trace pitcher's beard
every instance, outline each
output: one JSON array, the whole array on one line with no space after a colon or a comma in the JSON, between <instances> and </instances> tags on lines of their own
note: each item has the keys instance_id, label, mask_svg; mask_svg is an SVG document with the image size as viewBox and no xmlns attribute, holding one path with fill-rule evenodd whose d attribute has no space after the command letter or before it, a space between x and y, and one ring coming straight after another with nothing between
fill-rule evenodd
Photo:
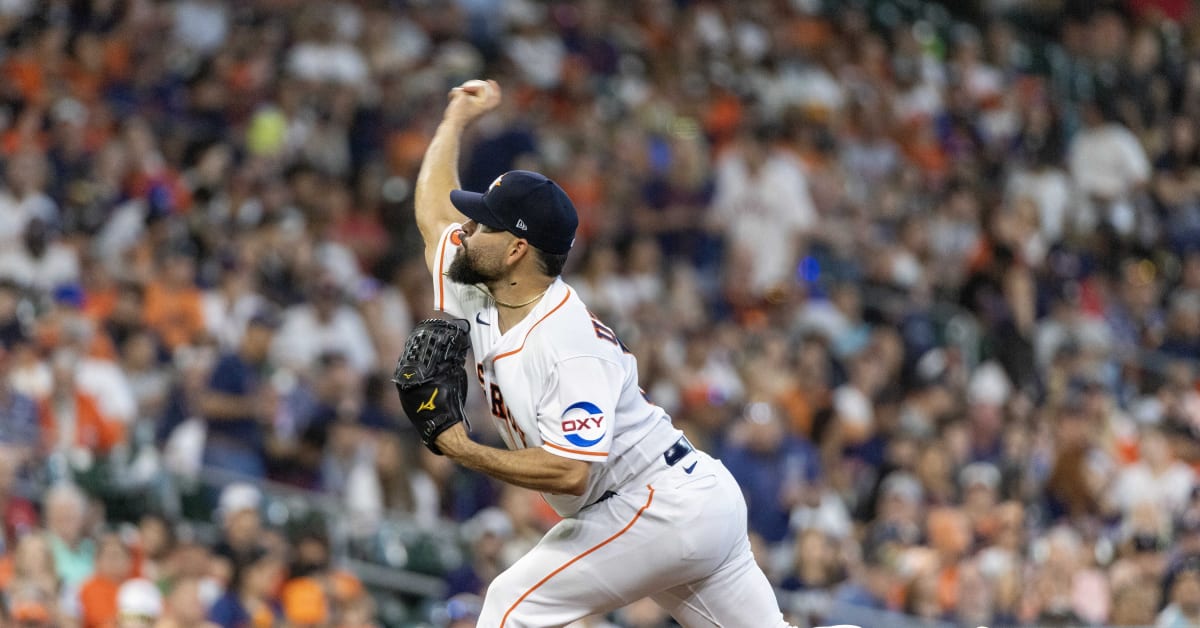
<instances>
[{"instance_id":1,"label":"pitcher's beard","mask_svg":"<svg viewBox=\"0 0 1200 628\"><path fill-rule=\"evenodd\" d=\"M462 248L455 256L447 273L447 277L453 282L466 285L488 284L500 278L497 274L492 273L480 268L469 256L467 249Z\"/></svg>"}]
</instances>

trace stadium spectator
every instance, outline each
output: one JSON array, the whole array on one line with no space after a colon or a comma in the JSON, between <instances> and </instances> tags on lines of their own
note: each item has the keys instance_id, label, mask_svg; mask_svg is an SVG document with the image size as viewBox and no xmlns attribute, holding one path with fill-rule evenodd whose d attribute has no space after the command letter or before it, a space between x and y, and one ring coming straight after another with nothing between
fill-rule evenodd
<instances>
[{"instance_id":1,"label":"stadium spectator","mask_svg":"<svg viewBox=\"0 0 1200 628\"><path fill-rule=\"evenodd\" d=\"M200 579L193 577L179 577L173 583L164 600L161 619L155 624L153 628L212 628L217 625L206 620L206 603L201 594L202 585Z\"/></svg>"},{"instance_id":2,"label":"stadium spectator","mask_svg":"<svg viewBox=\"0 0 1200 628\"><path fill-rule=\"evenodd\" d=\"M1195 474L1192 468L1176 459L1167 436L1153 425L1143 429L1139 444L1140 461L1122 468L1117 474L1112 488L1113 498L1124 514L1129 515L1134 508L1140 504L1149 503L1173 517L1181 515L1195 485Z\"/></svg>"},{"instance_id":3,"label":"stadium spectator","mask_svg":"<svg viewBox=\"0 0 1200 628\"><path fill-rule=\"evenodd\" d=\"M1158 628L1174 628L1193 624L1200 620L1200 566L1193 564L1189 564L1180 569L1176 574L1168 592L1169 603L1160 613L1155 624Z\"/></svg>"},{"instance_id":4,"label":"stadium spectator","mask_svg":"<svg viewBox=\"0 0 1200 628\"><path fill-rule=\"evenodd\" d=\"M7 554L15 549L20 538L38 530L39 516L34 504L17 491L18 472L21 464L21 457L5 454L0 460L0 517L3 527L2 546Z\"/></svg>"},{"instance_id":5,"label":"stadium spectator","mask_svg":"<svg viewBox=\"0 0 1200 628\"><path fill-rule=\"evenodd\" d=\"M60 286L77 282L80 274L80 263L75 249L63 241L55 226L47 223L43 218L35 217L26 224L19 244L7 247L0 257L0 267L3 271L3 277L22 285L44 290L52 290Z\"/></svg>"},{"instance_id":6,"label":"stadium spectator","mask_svg":"<svg viewBox=\"0 0 1200 628\"><path fill-rule=\"evenodd\" d=\"M1134 135L1124 126L1116 122L1100 101L1084 103L1082 114L1084 127L1068 149L1068 159L1073 180L1088 204L1084 207L1091 213L1092 225L1109 227L1122 238L1132 237L1140 218L1134 194L1149 182L1150 166L1145 150Z\"/></svg>"},{"instance_id":7,"label":"stadium spectator","mask_svg":"<svg viewBox=\"0 0 1200 628\"><path fill-rule=\"evenodd\" d=\"M716 164L716 180L711 219L716 228L727 234L729 249L727 274L733 282L730 286L735 298L755 300L764 297L769 291L785 289L793 275L803 238L813 227L817 219L805 174L797 160L775 146L775 138L767 128L740 136L735 150L731 151Z\"/></svg>"},{"instance_id":8,"label":"stadium spectator","mask_svg":"<svg viewBox=\"0 0 1200 628\"><path fill-rule=\"evenodd\" d=\"M1166 218L1166 226L1170 245L1177 251L1193 250L1200 242L1200 142L1197 137L1197 129L1195 120L1185 117L1178 117L1171 124L1167 146L1154 162L1153 198Z\"/></svg>"},{"instance_id":9,"label":"stadium spectator","mask_svg":"<svg viewBox=\"0 0 1200 628\"><path fill-rule=\"evenodd\" d=\"M221 541L214 547L214 554L222 563L214 575L225 584L229 583L238 569L248 561L249 557L257 555L263 543L263 527L260 512L262 496L258 488L246 483L228 484L221 492L216 513L219 518L222 532Z\"/></svg>"},{"instance_id":10,"label":"stadium spectator","mask_svg":"<svg viewBox=\"0 0 1200 628\"><path fill-rule=\"evenodd\" d=\"M224 354L213 368L207 389L200 398L198 409L208 424L204 452L204 464L255 478L264 478L266 474L266 450L269 427L275 416L277 400L269 382L265 379L269 371L268 352L279 323L274 313L264 310L251 319L237 351Z\"/></svg>"},{"instance_id":11,"label":"stadium spectator","mask_svg":"<svg viewBox=\"0 0 1200 628\"><path fill-rule=\"evenodd\" d=\"M5 187L0 195L0 240L7 251L18 245L30 222L36 219L42 221L43 225L56 223L59 213L57 204L45 193L47 166L44 154L30 147L13 154L7 155L5 173ZM38 119L28 114L24 119L32 123Z\"/></svg>"},{"instance_id":12,"label":"stadium spectator","mask_svg":"<svg viewBox=\"0 0 1200 628\"><path fill-rule=\"evenodd\" d=\"M224 350L233 350L239 346L250 320L267 305L255 290L252 276L245 261L236 254L232 253L220 259L220 271L218 283L214 288L205 292L203 302L204 316L206 332L217 340L220 347Z\"/></svg>"},{"instance_id":13,"label":"stadium spectator","mask_svg":"<svg viewBox=\"0 0 1200 628\"><path fill-rule=\"evenodd\" d=\"M284 625L288 628L318 628L330 625L331 614L325 592L318 581L306 577L291 580L284 585L281 594L281 602Z\"/></svg>"},{"instance_id":14,"label":"stadium spectator","mask_svg":"<svg viewBox=\"0 0 1200 628\"><path fill-rule=\"evenodd\" d=\"M828 613L832 600L831 594L834 586L845 579L845 567L837 541L818 530L808 530L796 536L792 565L780 583L780 588L794 594L785 598L789 612L807 615L811 621Z\"/></svg>"},{"instance_id":15,"label":"stadium spectator","mask_svg":"<svg viewBox=\"0 0 1200 628\"><path fill-rule=\"evenodd\" d=\"M136 571L139 576L152 581L167 580L170 576L168 563L171 554L176 548L176 535L174 527L168 518L158 513L147 513L141 517L137 524L136 542L130 546L135 555Z\"/></svg>"},{"instance_id":16,"label":"stadium spectator","mask_svg":"<svg viewBox=\"0 0 1200 628\"><path fill-rule=\"evenodd\" d=\"M154 628L162 612L162 594L154 584L148 580L140 578L132 578L125 581L118 590L116 603L117 611L116 628Z\"/></svg>"},{"instance_id":17,"label":"stadium spectator","mask_svg":"<svg viewBox=\"0 0 1200 628\"><path fill-rule=\"evenodd\" d=\"M114 624L123 617L119 604L119 594L125 581L133 575L133 563L129 550L117 535L109 534L100 538L96 544L95 573L81 585L79 592L82 625L86 628L104 628Z\"/></svg>"},{"instance_id":18,"label":"stadium spectator","mask_svg":"<svg viewBox=\"0 0 1200 628\"><path fill-rule=\"evenodd\" d=\"M159 253L156 259L157 279L149 283L146 289L143 306L143 321L157 333L168 350L173 350L186 344L192 344L205 329L205 324L201 292L194 284L195 261L191 243L182 241L173 244L166 250Z\"/></svg>"},{"instance_id":19,"label":"stadium spectator","mask_svg":"<svg viewBox=\"0 0 1200 628\"><path fill-rule=\"evenodd\" d=\"M10 588L9 599L9 613L15 625L21 628L49 628L53 626L61 625L61 621L71 621L67 618L62 617L55 607L52 593L36 586L22 583L18 583Z\"/></svg>"},{"instance_id":20,"label":"stadium spectator","mask_svg":"<svg viewBox=\"0 0 1200 628\"><path fill-rule=\"evenodd\" d=\"M818 454L810 443L789 434L777 408L766 402L751 402L745 409L742 422L733 427L724 447L718 451L718 455L742 488L750 514L749 529L761 535L765 541L772 544L781 542L787 536L792 509L805 500L805 492L811 491L819 473Z\"/></svg>"},{"instance_id":21,"label":"stadium spectator","mask_svg":"<svg viewBox=\"0 0 1200 628\"><path fill-rule=\"evenodd\" d=\"M0 417L0 451L3 451L4 465L14 467L4 471L5 485L10 485L12 477L25 461L30 461L42 445L42 437L37 405L34 400L13 389L9 379L10 365L13 359L12 352L0 345Z\"/></svg>"},{"instance_id":22,"label":"stadium spectator","mask_svg":"<svg viewBox=\"0 0 1200 628\"><path fill-rule=\"evenodd\" d=\"M86 534L87 497L72 484L60 484L51 488L45 497L45 518L50 547L54 560L55 569L64 590L73 591L92 575L95 564L96 545Z\"/></svg>"},{"instance_id":23,"label":"stadium spectator","mask_svg":"<svg viewBox=\"0 0 1200 628\"><path fill-rule=\"evenodd\" d=\"M471 560L446 576L448 597L463 593L482 596L487 591L487 584L508 566L503 555L504 545L513 537L513 526L507 515L501 510L493 508L482 510L466 523L465 533L471 544Z\"/></svg>"},{"instance_id":24,"label":"stadium spectator","mask_svg":"<svg viewBox=\"0 0 1200 628\"><path fill-rule=\"evenodd\" d=\"M4 569L4 589L10 592L21 586L31 586L46 592L52 596L60 591L60 580L56 570L55 559L48 537L44 534L32 533L22 537L6 558Z\"/></svg>"},{"instance_id":25,"label":"stadium spectator","mask_svg":"<svg viewBox=\"0 0 1200 628\"><path fill-rule=\"evenodd\" d=\"M130 425L136 417L137 403L125 373L114 359L104 337L96 334L85 321L71 313L65 313L59 333L63 334L50 359L51 388L40 400L40 420L44 443L51 449L62 451L85 450L100 456L108 455L118 445L126 442Z\"/></svg>"},{"instance_id":26,"label":"stadium spectator","mask_svg":"<svg viewBox=\"0 0 1200 628\"><path fill-rule=\"evenodd\" d=\"M375 367L374 347L363 319L356 309L345 303L343 291L332 277L319 279L313 291L311 304L298 305L286 312L272 348L273 359L279 364L300 371L311 371L320 355L337 351L345 356L350 366L361 376Z\"/></svg>"},{"instance_id":27,"label":"stadium spectator","mask_svg":"<svg viewBox=\"0 0 1200 628\"><path fill-rule=\"evenodd\" d=\"M241 557L235 567L225 594L215 601L208 612L208 619L223 628L239 628L243 626L267 627L272 626L281 618L282 610L276 596L285 575L285 563L281 558L262 548L256 548Z\"/></svg>"}]
</instances>

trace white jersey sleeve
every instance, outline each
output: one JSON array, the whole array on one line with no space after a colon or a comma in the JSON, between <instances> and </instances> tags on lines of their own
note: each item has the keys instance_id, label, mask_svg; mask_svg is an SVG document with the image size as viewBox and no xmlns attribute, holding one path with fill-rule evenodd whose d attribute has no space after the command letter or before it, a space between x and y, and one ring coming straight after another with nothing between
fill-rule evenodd
<instances>
[{"instance_id":1,"label":"white jersey sleeve","mask_svg":"<svg viewBox=\"0 0 1200 628\"><path fill-rule=\"evenodd\" d=\"M614 439L617 399L624 377L620 366L597 356L577 356L560 361L551 371L545 394L537 406L537 423L544 450L559 456L592 462L606 461Z\"/></svg>"},{"instance_id":2,"label":"white jersey sleeve","mask_svg":"<svg viewBox=\"0 0 1200 628\"><path fill-rule=\"evenodd\" d=\"M452 223L443 232L437 243L436 266L432 269L433 287L433 306L435 310L440 311L457 318L467 318L474 312L481 308L487 297L483 291L475 286L459 284L449 280L446 275L456 255L461 248L460 234L461 224Z\"/></svg>"}]
</instances>

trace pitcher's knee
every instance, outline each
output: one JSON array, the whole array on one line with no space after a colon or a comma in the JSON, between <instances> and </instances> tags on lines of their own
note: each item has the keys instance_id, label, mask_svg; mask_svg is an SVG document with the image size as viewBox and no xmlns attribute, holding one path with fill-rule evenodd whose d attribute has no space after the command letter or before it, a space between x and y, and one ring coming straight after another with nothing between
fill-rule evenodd
<instances>
[{"instance_id":1,"label":"pitcher's knee","mask_svg":"<svg viewBox=\"0 0 1200 628\"><path fill-rule=\"evenodd\" d=\"M507 600L509 604L515 602L528 588L528 586L524 586L519 582L520 578L511 569L500 573L494 578L487 588L486 599L490 600L495 599L499 601Z\"/></svg>"},{"instance_id":2,"label":"pitcher's knee","mask_svg":"<svg viewBox=\"0 0 1200 628\"><path fill-rule=\"evenodd\" d=\"M497 576L488 587L485 597L479 625L499 627L504 620L504 628L522 628L529 625L525 620L518 603L525 591L507 571Z\"/></svg>"}]
</instances>

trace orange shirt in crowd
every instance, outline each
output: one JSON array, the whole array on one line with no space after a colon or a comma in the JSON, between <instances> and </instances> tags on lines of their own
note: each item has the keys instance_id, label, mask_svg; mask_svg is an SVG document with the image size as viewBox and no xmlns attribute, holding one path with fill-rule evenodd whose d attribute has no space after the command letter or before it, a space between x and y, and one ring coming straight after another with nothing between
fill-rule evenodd
<instances>
[{"instance_id":1,"label":"orange shirt in crowd","mask_svg":"<svg viewBox=\"0 0 1200 628\"><path fill-rule=\"evenodd\" d=\"M15 565L13 553L9 552L4 555L0 560L0 590L7 590L14 580L15 574Z\"/></svg>"},{"instance_id":2,"label":"orange shirt in crowd","mask_svg":"<svg viewBox=\"0 0 1200 628\"><path fill-rule=\"evenodd\" d=\"M602 219L600 212L605 199L602 173L594 167L577 168L559 180L560 185L572 199L577 209L579 221L577 233L581 238L587 238L595 234Z\"/></svg>"},{"instance_id":3,"label":"orange shirt in crowd","mask_svg":"<svg viewBox=\"0 0 1200 628\"><path fill-rule=\"evenodd\" d=\"M83 316L96 323L103 323L112 315L118 300L118 291L112 287L101 290L90 290L86 293L82 310Z\"/></svg>"},{"instance_id":4,"label":"orange shirt in crowd","mask_svg":"<svg viewBox=\"0 0 1200 628\"><path fill-rule=\"evenodd\" d=\"M735 136L744 116L744 108L740 98L731 92L723 91L710 101L704 116L704 125L707 132L713 139L713 154L719 154L730 140Z\"/></svg>"},{"instance_id":5,"label":"orange shirt in crowd","mask_svg":"<svg viewBox=\"0 0 1200 628\"><path fill-rule=\"evenodd\" d=\"M944 612L948 612L956 608L959 592L959 567L956 563L945 567L940 570L937 575L937 597L939 605Z\"/></svg>"},{"instance_id":6,"label":"orange shirt in crowd","mask_svg":"<svg viewBox=\"0 0 1200 628\"><path fill-rule=\"evenodd\" d=\"M300 625L317 625L326 623L329 619L329 608L328 597L325 590L317 580L305 577L291 580L284 585L281 595L281 599L284 616L288 622Z\"/></svg>"},{"instance_id":7,"label":"orange shirt in crowd","mask_svg":"<svg viewBox=\"0 0 1200 628\"><path fill-rule=\"evenodd\" d=\"M811 438L814 417L817 410L828 406L828 398L818 398L817 394L806 392L793 386L779 393L775 400L783 409L793 433Z\"/></svg>"},{"instance_id":8,"label":"orange shirt in crowd","mask_svg":"<svg viewBox=\"0 0 1200 628\"><path fill-rule=\"evenodd\" d=\"M78 390L74 392L75 418L75 435L72 444L99 454L107 453L117 444L124 440L125 426L121 421L103 415L96 400L91 396ZM51 398L39 401L39 415L44 444L50 449L57 444L59 437L57 429L59 422L55 416L55 410Z\"/></svg>"},{"instance_id":9,"label":"orange shirt in crowd","mask_svg":"<svg viewBox=\"0 0 1200 628\"><path fill-rule=\"evenodd\" d=\"M3 78L19 93L26 102L37 103L43 102L46 95L46 85L45 77L36 59L32 54L18 54L11 58L3 65L2 72Z\"/></svg>"},{"instance_id":10,"label":"orange shirt in crowd","mask_svg":"<svg viewBox=\"0 0 1200 628\"><path fill-rule=\"evenodd\" d=\"M114 627L119 616L117 601L119 588L122 583L100 576L93 576L82 585L79 593L82 609L83 628L109 628Z\"/></svg>"},{"instance_id":11,"label":"orange shirt in crowd","mask_svg":"<svg viewBox=\"0 0 1200 628\"><path fill-rule=\"evenodd\" d=\"M180 346L191 342L205 330L202 303L202 295L200 289L192 288L179 290L167 287L155 281L146 288L144 304L144 319L149 326L157 332L165 345L172 350Z\"/></svg>"}]
</instances>

